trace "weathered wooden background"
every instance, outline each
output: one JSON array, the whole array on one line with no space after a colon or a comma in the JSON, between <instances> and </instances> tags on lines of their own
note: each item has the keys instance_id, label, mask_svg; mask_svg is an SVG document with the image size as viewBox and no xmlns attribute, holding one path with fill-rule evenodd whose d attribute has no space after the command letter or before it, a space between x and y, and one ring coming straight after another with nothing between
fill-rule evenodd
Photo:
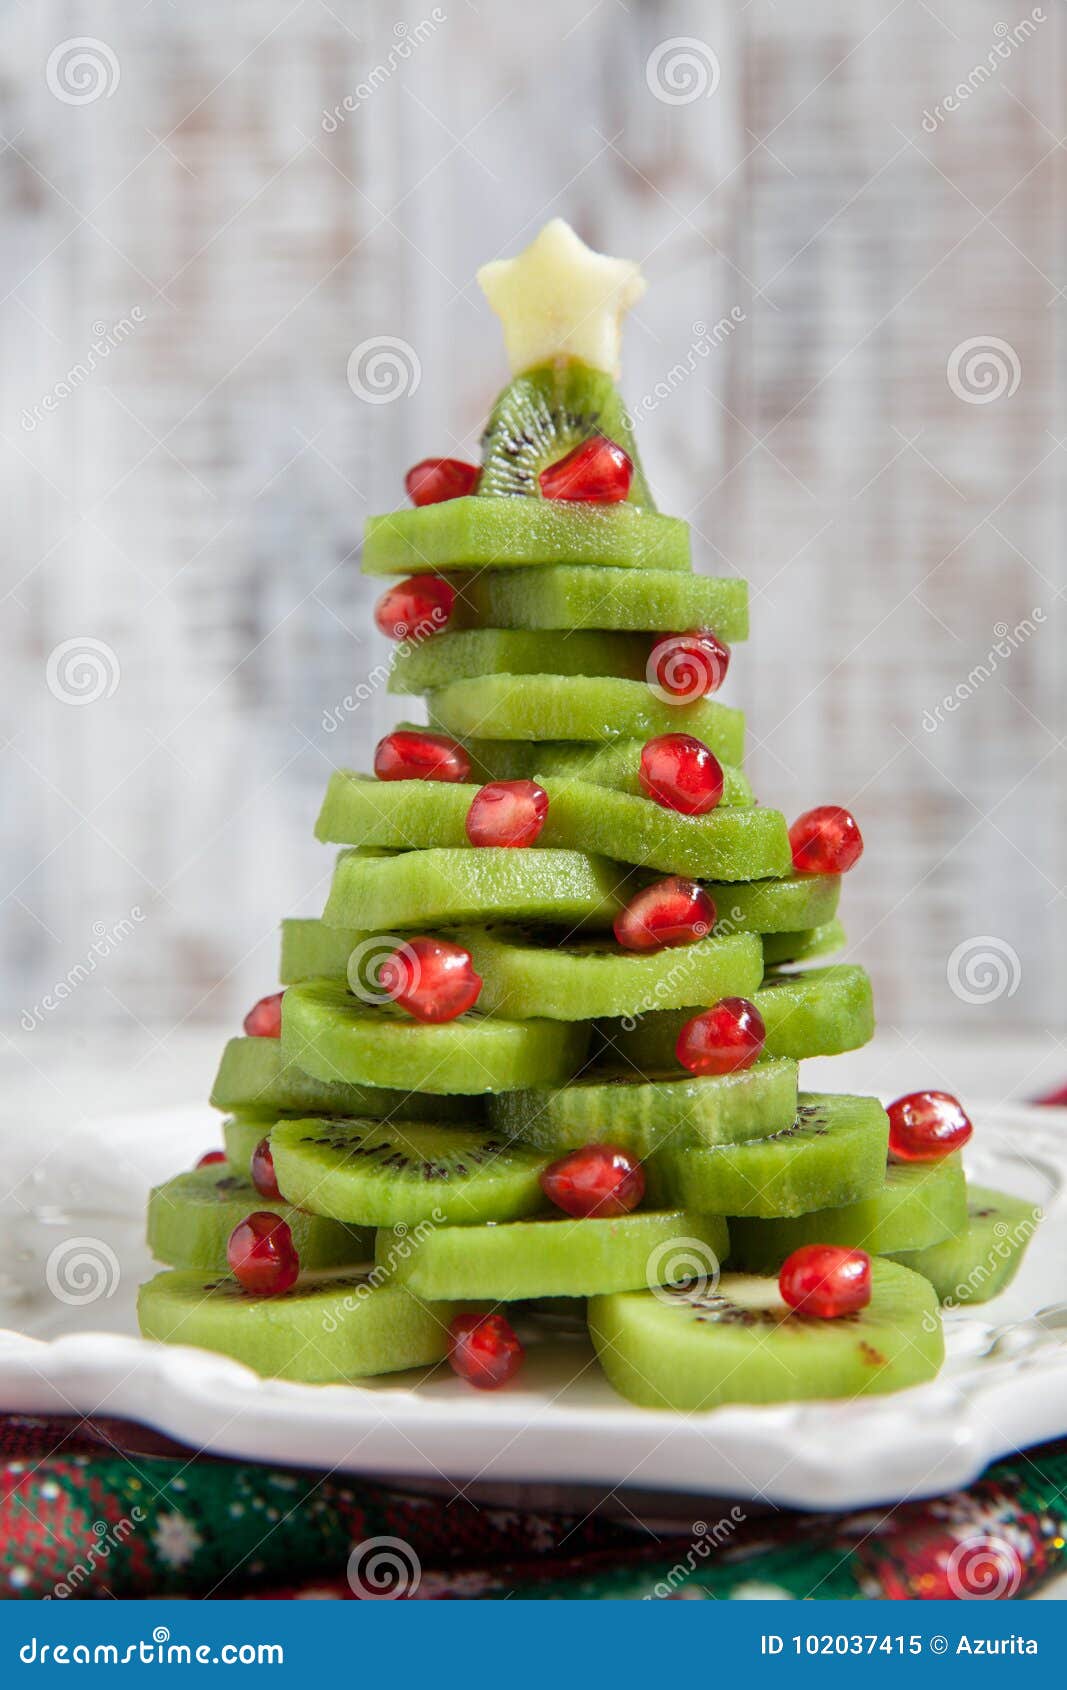
<instances>
[{"instance_id":1,"label":"weathered wooden background","mask_svg":"<svg viewBox=\"0 0 1067 1690\"><path fill-rule=\"evenodd\" d=\"M883 1018L902 1027L1063 1028L1064 753L1062 316L1065 41L1061 0L1017 14L995 0L814 0L809 5L477 0L405 7L345 0L36 3L3 12L0 121L5 613L3 992L12 1036L27 1046L45 1023L81 1041L100 1023L156 1028L236 1013L274 980L276 919L320 908L329 856L309 835L330 766L361 761L398 710L380 691L353 711L342 702L382 653L355 564L362 518L400 500L402 469L424 453L469 450L504 369L499 333L471 280L478 263L523 246L549 214L564 213L594 245L643 260L651 286L628 331L625 379L662 506L694 521L701 568L744 573L754 589L753 642L738 655L727 696L749 709L757 789L788 812L831 799L854 805L869 843L844 908L855 952L874 970ZM358 399L345 376L352 348L385 335L405 341L409 392L384 405Z\"/></svg>"}]
</instances>

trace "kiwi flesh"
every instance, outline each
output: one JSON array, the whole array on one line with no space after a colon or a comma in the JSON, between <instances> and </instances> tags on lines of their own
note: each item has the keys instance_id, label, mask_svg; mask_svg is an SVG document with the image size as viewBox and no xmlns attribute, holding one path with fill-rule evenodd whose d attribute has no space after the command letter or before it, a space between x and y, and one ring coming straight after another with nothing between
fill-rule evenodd
<instances>
[{"instance_id":1,"label":"kiwi flesh","mask_svg":"<svg viewBox=\"0 0 1067 1690\"><path fill-rule=\"evenodd\" d=\"M255 1210L277 1214L289 1225L302 1270L319 1270L349 1266L372 1260L374 1248L373 1232L302 1212L283 1202L267 1200L255 1188L244 1166L212 1164L180 1174L153 1189L149 1196L147 1230L148 1246L157 1259L172 1266L226 1274L228 1240L235 1227Z\"/></svg>"},{"instance_id":2,"label":"kiwi flesh","mask_svg":"<svg viewBox=\"0 0 1067 1690\"><path fill-rule=\"evenodd\" d=\"M472 848L466 845L425 849L377 859L343 852L337 861L323 918L330 925L387 933L394 929L431 931L443 925L496 919L609 928L625 901L625 885L618 866L603 856L565 849ZM428 785L416 782L393 785Z\"/></svg>"},{"instance_id":3,"label":"kiwi flesh","mask_svg":"<svg viewBox=\"0 0 1067 1690\"><path fill-rule=\"evenodd\" d=\"M233 1278L212 1276L201 1271L171 1271L159 1275L141 1287L138 1298L139 1325L144 1337L166 1343L194 1346L234 1358L263 1376L308 1383L338 1383L435 1364L446 1356L449 1339L448 1326L460 1308L444 1303L425 1306L401 1285L384 1282L372 1267L333 1274L304 1274L288 1292L268 1297L250 1296Z\"/></svg>"},{"instance_id":4,"label":"kiwi flesh","mask_svg":"<svg viewBox=\"0 0 1067 1690\"><path fill-rule=\"evenodd\" d=\"M789 1128L752 1142L693 1149L667 1145L648 1162L649 1191L653 1201L726 1216L771 1218L795 1216L852 1203L876 1195L884 1185L889 1125L885 1111L876 1098L801 1092L795 1121Z\"/></svg>"},{"instance_id":5,"label":"kiwi flesh","mask_svg":"<svg viewBox=\"0 0 1067 1690\"><path fill-rule=\"evenodd\" d=\"M688 628L709 628L730 644L744 640L748 633L748 585L738 577L710 577L663 569L623 570L570 563L533 569L485 570L449 578L457 593L448 628L487 627L570 631L582 629L669 633Z\"/></svg>"},{"instance_id":6,"label":"kiwi flesh","mask_svg":"<svg viewBox=\"0 0 1067 1690\"><path fill-rule=\"evenodd\" d=\"M744 714L712 698L681 705L661 701L643 680L596 676L555 674L549 671L514 677L497 674L450 682L430 692L427 706L435 722L456 738L473 735L489 739L522 740L611 741L621 737L644 737L683 732L700 739L719 759L739 767L744 751Z\"/></svg>"},{"instance_id":7,"label":"kiwi flesh","mask_svg":"<svg viewBox=\"0 0 1067 1690\"><path fill-rule=\"evenodd\" d=\"M860 1048L873 1034L873 1005L870 981L864 970L855 965L839 964L766 978L753 1000L766 1026L765 1055L788 1056L796 1060ZM679 1033L689 1017L685 1011L664 1011L644 1015L638 1022L606 1019L597 1025L597 1045L614 1059L628 1062L639 1069L677 1069L675 1050Z\"/></svg>"},{"instance_id":8,"label":"kiwi flesh","mask_svg":"<svg viewBox=\"0 0 1067 1690\"><path fill-rule=\"evenodd\" d=\"M872 1260L872 1296L867 1308L835 1319L819 1319L790 1310L781 1299L776 1278L728 1273L711 1285L700 1281L672 1290L626 1292L592 1299L587 1310L590 1335L607 1379L622 1396L641 1406L696 1413L730 1403L771 1403L815 1399L841 1399L902 1389L934 1378L943 1362L944 1346L937 1300L927 1280L894 1262Z\"/></svg>"},{"instance_id":9,"label":"kiwi flesh","mask_svg":"<svg viewBox=\"0 0 1067 1690\"><path fill-rule=\"evenodd\" d=\"M825 957L843 949L848 941L843 924L836 918L815 927L791 932L768 933L763 936L764 960L766 968L788 966Z\"/></svg>"},{"instance_id":10,"label":"kiwi flesh","mask_svg":"<svg viewBox=\"0 0 1067 1690\"><path fill-rule=\"evenodd\" d=\"M691 570L690 533L686 521L640 509L632 504L581 504L539 499L533 502L472 496L366 518L361 568L369 576L498 569L512 572L559 564L595 566L623 574L631 571L686 572Z\"/></svg>"},{"instance_id":11,"label":"kiwi flesh","mask_svg":"<svg viewBox=\"0 0 1067 1690\"><path fill-rule=\"evenodd\" d=\"M1042 1216L1039 1206L987 1187L971 1185L967 1195L967 1225L962 1237L946 1240L915 1251L893 1255L893 1259L929 1280L942 1303L953 1307L987 1302L1006 1289L1019 1269L1024 1254Z\"/></svg>"},{"instance_id":12,"label":"kiwi flesh","mask_svg":"<svg viewBox=\"0 0 1067 1690\"><path fill-rule=\"evenodd\" d=\"M578 1072L585 1058L589 1034L588 1025L539 1019L512 1020L469 1013L449 1023L419 1023L392 1004L367 1005L331 982L306 982L288 988L283 1005L282 1043L299 1053L301 1064L320 1078L357 1085L376 1083L421 1093L474 1095L560 1082Z\"/></svg>"},{"instance_id":13,"label":"kiwi flesh","mask_svg":"<svg viewBox=\"0 0 1067 1690\"><path fill-rule=\"evenodd\" d=\"M562 943L537 929L464 927L451 931L448 936L468 950L482 983L477 1006L486 1013L577 1021L608 1015L638 1015L649 1009L712 1003L725 996L748 996L756 990L762 977L762 948L756 935L709 936L685 946L641 953L629 951L607 938L569 938Z\"/></svg>"},{"instance_id":14,"label":"kiwi flesh","mask_svg":"<svg viewBox=\"0 0 1067 1690\"><path fill-rule=\"evenodd\" d=\"M344 978L350 954L368 936L366 931L328 926L319 918L283 919L279 981L284 985L317 978Z\"/></svg>"},{"instance_id":15,"label":"kiwi flesh","mask_svg":"<svg viewBox=\"0 0 1067 1690\"><path fill-rule=\"evenodd\" d=\"M687 816L668 810L653 801L576 779L545 777L541 783L550 800L542 836L545 846L570 843L573 848L603 855L666 874L682 874L709 881L739 881L787 874L791 864L787 825L780 812L756 806L722 806L703 816ZM730 894L720 897L727 922ZM730 923L719 931L738 931Z\"/></svg>"},{"instance_id":16,"label":"kiwi flesh","mask_svg":"<svg viewBox=\"0 0 1067 1690\"><path fill-rule=\"evenodd\" d=\"M516 376L496 399L482 438L482 467L477 489L479 496L541 499L538 477L541 472L597 433L606 437L627 452L634 466L628 501L649 511L655 508L641 465L632 424L612 376L575 359L561 358L537 365Z\"/></svg>"},{"instance_id":17,"label":"kiwi flesh","mask_svg":"<svg viewBox=\"0 0 1067 1690\"><path fill-rule=\"evenodd\" d=\"M222 1135L226 1158L234 1170L245 1174L249 1169L253 1152L263 1139L268 1139L276 1120L281 1117L277 1115L262 1116L253 1112L238 1111L222 1122Z\"/></svg>"},{"instance_id":18,"label":"kiwi flesh","mask_svg":"<svg viewBox=\"0 0 1067 1690\"><path fill-rule=\"evenodd\" d=\"M425 1300L480 1298L503 1302L544 1297L583 1297L662 1284L700 1268L706 1275L717 1270L729 1247L726 1224L718 1217L646 1209L611 1219L557 1217L469 1227L429 1226L416 1235L381 1230L377 1235L376 1260L398 1282Z\"/></svg>"},{"instance_id":19,"label":"kiwi flesh","mask_svg":"<svg viewBox=\"0 0 1067 1690\"><path fill-rule=\"evenodd\" d=\"M393 694L417 694L457 680L487 675L543 673L546 665L546 643L542 634L536 631L485 629L441 633L397 648L387 688ZM652 641L644 634L576 630L551 643L551 671L563 675L610 676L644 680Z\"/></svg>"},{"instance_id":20,"label":"kiwi flesh","mask_svg":"<svg viewBox=\"0 0 1067 1690\"><path fill-rule=\"evenodd\" d=\"M870 1196L839 1207L819 1210L787 1219L739 1219L733 1227L731 1266L754 1272L775 1272L791 1252L806 1244L823 1243L863 1249L870 1254L889 1255L903 1250L919 1251L948 1239L959 1239L968 1226L966 1184L961 1158L957 1152L932 1163L889 1163L882 1189Z\"/></svg>"},{"instance_id":21,"label":"kiwi flesh","mask_svg":"<svg viewBox=\"0 0 1067 1690\"><path fill-rule=\"evenodd\" d=\"M538 778L555 776L573 778L643 798L647 796L640 782L639 770L642 751L647 741L639 736L602 743L545 742L538 745L535 772ZM747 806L754 803L752 788L741 770L727 763L722 765L724 782L721 804Z\"/></svg>"},{"instance_id":22,"label":"kiwi flesh","mask_svg":"<svg viewBox=\"0 0 1067 1690\"><path fill-rule=\"evenodd\" d=\"M701 1147L761 1139L791 1126L797 1115L797 1064L787 1059L767 1059L732 1075L699 1077L687 1074L639 1075L629 1068L592 1066L566 1087L534 1089L503 1094L488 1101L489 1120L501 1133L557 1155L593 1142L615 1144L644 1159L666 1145Z\"/></svg>"},{"instance_id":23,"label":"kiwi flesh","mask_svg":"<svg viewBox=\"0 0 1067 1690\"><path fill-rule=\"evenodd\" d=\"M322 1118L278 1122L270 1138L277 1182L289 1201L312 1213L359 1226L434 1225L468 1226L482 1222L511 1220L542 1211L546 1205L539 1181L548 1159L528 1146L513 1145L492 1129L464 1128L426 1123L399 1124Z\"/></svg>"},{"instance_id":24,"label":"kiwi flesh","mask_svg":"<svg viewBox=\"0 0 1067 1690\"><path fill-rule=\"evenodd\" d=\"M230 1039L224 1049L210 1098L213 1107L241 1115L256 1114L270 1123L287 1111L300 1114L323 1113L369 1117L407 1119L429 1115L436 1119L470 1119L470 1105L445 1097L414 1099L408 1090L392 1089L372 1083L348 1084L335 1075L316 1076L303 1070L292 1053L298 1046L291 1040L288 1054L279 1039L238 1037Z\"/></svg>"}]
</instances>

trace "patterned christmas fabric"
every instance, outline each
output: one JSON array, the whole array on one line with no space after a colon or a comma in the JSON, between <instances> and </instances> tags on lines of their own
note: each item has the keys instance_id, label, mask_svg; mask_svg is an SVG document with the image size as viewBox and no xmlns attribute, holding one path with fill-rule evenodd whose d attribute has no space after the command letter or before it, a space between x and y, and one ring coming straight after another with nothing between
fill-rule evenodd
<instances>
[{"instance_id":1,"label":"patterned christmas fabric","mask_svg":"<svg viewBox=\"0 0 1067 1690\"><path fill-rule=\"evenodd\" d=\"M9 1418L0 1423L0 1590L4 1596L64 1600L182 1596L194 1598L525 1599L1007 1599L1029 1596L1062 1567L1067 1533L1067 1440L1003 1460L967 1491L888 1509L829 1515L763 1510L708 1498L690 1526L479 1506L465 1498L425 1497L343 1473L323 1474L198 1457L142 1429L117 1422L74 1423Z\"/></svg>"}]
</instances>

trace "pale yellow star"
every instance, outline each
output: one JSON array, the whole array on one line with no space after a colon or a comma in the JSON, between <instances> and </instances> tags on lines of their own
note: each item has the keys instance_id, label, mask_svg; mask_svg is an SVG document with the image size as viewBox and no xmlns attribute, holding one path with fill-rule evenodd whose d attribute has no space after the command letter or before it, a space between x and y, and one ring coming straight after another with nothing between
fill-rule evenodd
<instances>
[{"instance_id":1,"label":"pale yellow star","mask_svg":"<svg viewBox=\"0 0 1067 1690\"><path fill-rule=\"evenodd\" d=\"M502 323L509 362L514 374L558 356L572 356L617 378L619 373L622 318L647 287L635 262L600 255L587 246L564 220L557 217L544 226L533 242L516 258L490 262L478 271L477 281Z\"/></svg>"}]
</instances>

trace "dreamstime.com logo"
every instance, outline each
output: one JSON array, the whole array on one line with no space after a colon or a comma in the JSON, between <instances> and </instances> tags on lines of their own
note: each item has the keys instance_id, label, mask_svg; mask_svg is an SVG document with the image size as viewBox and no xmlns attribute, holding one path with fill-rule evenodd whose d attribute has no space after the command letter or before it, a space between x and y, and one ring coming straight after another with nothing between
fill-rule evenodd
<instances>
[{"instance_id":1,"label":"dreamstime.com logo","mask_svg":"<svg viewBox=\"0 0 1067 1690\"><path fill-rule=\"evenodd\" d=\"M350 954L348 965L349 989L360 1002L377 1007L393 1002L399 994L408 995L417 989L421 979L422 971L420 959L412 945L388 934L373 934L361 941Z\"/></svg>"},{"instance_id":2,"label":"dreamstime.com logo","mask_svg":"<svg viewBox=\"0 0 1067 1690\"><path fill-rule=\"evenodd\" d=\"M380 405L414 395L421 383L422 369L420 360L414 348L404 339L391 336L369 337L357 345L349 356L347 367L348 384L356 397L369 404Z\"/></svg>"},{"instance_id":3,"label":"dreamstime.com logo","mask_svg":"<svg viewBox=\"0 0 1067 1690\"><path fill-rule=\"evenodd\" d=\"M683 706L698 701L721 686L729 661L718 647L689 634L668 636L655 642L646 664L646 682L650 690L659 701L669 706Z\"/></svg>"},{"instance_id":4,"label":"dreamstime.com logo","mask_svg":"<svg viewBox=\"0 0 1067 1690\"><path fill-rule=\"evenodd\" d=\"M993 1238L983 1260L975 1264L964 1279L960 1280L951 1290L940 1298L940 1308L952 1310L964 1307L981 1293L986 1285L1012 1260L1034 1235L1043 1218L1043 1210L1036 1206L1032 1212L1013 1224L1002 1220L994 1223ZM928 1333L939 1332L942 1328L941 1314L939 1309L924 1316L923 1327Z\"/></svg>"},{"instance_id":5,"label":"dreamstime.com logo","mask_svg":"<svg viewBox=\"0 0 1067 1690\"><path fill-rule=\"evenodd\" d=\"M646 62L646 84L655 98L662 103L674 106L686 105L713 95L719 85L721 69L717 55L705 41L691 37L674 37L659 43L650 53Z\"/></svg>"},{"instance_id":6,"label":"dreamstime.com logo","mask_svg":"<svg viewBox=\"0 0 1067 1690\"><path fill-rule=\"evenodd\" d=\"M60 703L80 707L113 696L122 677L118 656L106 642L87 635L79 635L62 642L51 650L46 665L46 679L49 690Z\"/></svg>"},{"instance_id":7,"label":"dreamstime.com logo","mask_svg":"<svg viewBox=\"0 0 1067 1690\"><path fill-rule=\"evenodd\" d=\"M48 56L45 72L46 85L53 96L65 104L76 106L88 105L103 97L111 98L117 90L121 73L117 56L107 43L93 37L77 37L67 39L56 46Z\"/></svg>"},{"instance_id":8,"label":"dreamstime.com logo","mask_svg":"<svg viewBox=\"0 0 1067 1690\"><path fill-rule=\"evenodd\" d=\"M388 1535L363 1541L352 1550L347 1565L347 1579L353 1594L360 1600L396 1600L414 1597L422 1579L421 1563L416 1552L405 1540Z\"/></svg>"},{"instance_id":9,"label":"dreamstime.com logo","mask_svg":"<svg viewBox=\"0 0 1067 1690\"><path fill-rule=\"evenodd\" d=\"M108 958L145 918L140 906L131 907L130 915L116 922L110 927L100 919L93 923L92 930L93 938L84 957L72 965L61 979L55 981L50 989L30 1007L21 1011L20 1024L24 1031L32 1032L67 1001L79 987L94 975L100 963Z\"/></svg>"},{"instance_id":10,"label":"dreamstime.com logo","mask_svg":"<svg viewBox=\"0 0 1067 1690\"><path fill-rule=\"evenodd\" d=\"M693 1523L691 1545L684 1559L674 1565L666 1575L654 1585L644 1600L667 1600L675 1596L679 1588L686 1584L690 1576L702 1562L708 1559L713 1551L728 1543L735 1532L748 1519L740 1505L734 1505L727 1515L709 1525L708 1521L698 1520Z\"/></svg>"},{"instance_id":11,"label":"dreamstime.com logo","mask_svg":"<svg viewBox=\"0 0 1067 1690\"><path fill-rule=\"evenodd\" d=\"M947 1566L948 1585L958 1600L992 1600L1009 1599L1015 1596L1022 1582L1023 1570L1019 1554L1009 1542L996 1536L977 1535L960 1542L950 1556Z\"/></svg>"},{"instance_id":12,"label":"dreamstime.com logo","mask_svg":"<svg viewBox=\"0 0 1067 1690\"><path fill-rule=\"evenodd\" d=\"M715 1252L705 1240L692 1237L683 1237L662 1242L651 1251L646 1263L646 1284L654 1296L670 1306L675 1306L681 1297L698 1300L713 1296L717 1290L721 1274L721 1265Z\"/></svg>"},{"instance_id":13,"label":"dreamstime.com logo","mask_svg":"<svg viewBox=\"0 0 1067 1690\"><path fill-rule=\"evenodd\" d=\"M390 1279L398 1263L407 1261L419 1244L445 1222L445 1214L436 1206L430 1216L413 1225L399 1223L387 1232L384 1228L378 1232L379 1257L359 1284L323 1316L321 1324L324 1332L328 1334L336 1333L345 1318L355 1312L359 1304ZM388 1242L383 1252L381 1241L386 1238Z\"/></svg>"},{"instance_id":14,"label":"dreamstime.com logo","mask_svg":"<svg viewBox=\"0 0 1067 1690\"><path fill-rule=\"evenodd\" d=\"M969 1005L988 1004L1016 994L1021 981L1022 968L1018 952L1006 941L991 935L979 935L964 940L954 948L947 961L946 970L947 983L956 998Z\"/></svg>"},{"instance_id":15,"label":"dreamstime.com logo","mask_svg":"<svg viewBox=\"0 0 1067 1690\"><path fill-rule=\"evenodd\" d=\"M80 1307L114 1296L121 1278L120 1264L113 1250L102 1240L92 1237L75 1237L58 1243L48 1256L45 1269L45 1280L49 1291L56 1300L69 1306Z\"/></svg>"},{"instance_id":16,"label":"dreamstime.com logo","mask_svg":"<svg viewBox=\"0 0 1067 1690\"><path fill-rule=\"evenodd\" d=\"M958 399L972 405L985 405L1004 397L1012 398L1020 385L1022 373L1019 356L1010 343L993 335L980 335L961 341L950 353L945 368L949 388Z\"/></svg>"},{"instance_id":17,"label":"dreamstime.com logo","mask_svg":"<svg viewBox=\"0 0 1067 1690\"><path fill-rule=\"evenodd\" d=\"M994 640L983 659L974 665L966 676L931 709L926 709L921 720L922 729L929 734L935 733L945 722L946 716L955 713L997 673L1002 662L1006 662L1047 620L1043 606L1035 606L1029 616L1021 618L1013 627L1001 620L993 625Z\"/></svg>"},{"instance_id":18,"label":"dreamstime.com logo","mask_svg":"<svg viewBox=\"0 0 1067 1690\"><path fill-rule=\"evenodd\" d=\"M333 134L393 76L412 55L414 51L432 36L440 25L447 21L447 13L437 5L427 16L413 26L402 20L395 24L393 30L394 38L382 60L375 64L355 88L330 110L323 109L320 121L323 132Z\"/></svg>"}]
</instances>

